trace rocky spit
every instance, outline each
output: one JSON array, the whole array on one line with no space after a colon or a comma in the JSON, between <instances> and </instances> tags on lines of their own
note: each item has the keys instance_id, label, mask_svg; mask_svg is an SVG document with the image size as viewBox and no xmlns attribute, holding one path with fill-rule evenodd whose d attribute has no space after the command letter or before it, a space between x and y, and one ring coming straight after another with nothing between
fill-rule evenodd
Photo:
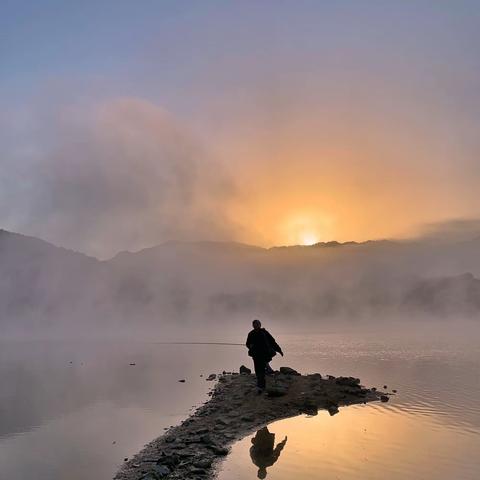
<instances>
[{"instance_id":1,"label":"rocky spit","mask_svg":"<svg viewBox=\"0 0 480 480\"><path fill-rule=\"evenodd\" d=\"M319 374L301 375L291 368L284 367L267 378L267 388L264 394L257 395L255 376L249 373L248 369L241 367L242 373L223 374L218 377L218 381L210 394L211 398L192 415L179 425L171 428L162 436L153 441L134 457L126 462L113 479L118 480L157 480L161 479L204 480L214 478L217 466L228 453L230 447L235 441L273 421L302 414L316 415L319 409L327 409L332 416L339 412L338 407L378 400L387 401L389 396L381 395L374 390L361 387L359 379L351 377L323 377ZM208 379L213 380L216 375L212 374Z\"/></svg>"}]
</instances>

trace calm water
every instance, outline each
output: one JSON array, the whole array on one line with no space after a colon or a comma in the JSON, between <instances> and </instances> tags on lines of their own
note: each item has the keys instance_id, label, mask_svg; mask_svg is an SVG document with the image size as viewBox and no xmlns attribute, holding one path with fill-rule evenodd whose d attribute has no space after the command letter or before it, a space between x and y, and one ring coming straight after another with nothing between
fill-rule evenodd
<instances>
[{"instance_id":1,"label":"calm water","mask_svg":"<svg viewBox=\"0 0 480 480\"><path fill-rule=\"evenodd\" d=\"M365 385L398 389L398 394L387 404L372 404L343 408L334 418L323 412L312 418L301 416L268 425L269 432L275 434L274 445L259 454L251 450L253 434L236 444L219 473L220 480L255 479L263 465L260 475L272 479L374 479L379 478L452 479L480 479L480 372L480 348L478 332L463 336L434 335L433 330L422 337L396 334L279 336L286 353L285 359L275 359L273 366L289 365L304 372L359 376ZM191 408L205 400L210 386L200 375L236 368L249 360L242 347L226 346L101 343L89 344L26 342L0 343L0 478L48 480L110 479L121 463L169 426L188 416ZM272 449L286 438L282 448Z\"/></svg>"}]
</instances>

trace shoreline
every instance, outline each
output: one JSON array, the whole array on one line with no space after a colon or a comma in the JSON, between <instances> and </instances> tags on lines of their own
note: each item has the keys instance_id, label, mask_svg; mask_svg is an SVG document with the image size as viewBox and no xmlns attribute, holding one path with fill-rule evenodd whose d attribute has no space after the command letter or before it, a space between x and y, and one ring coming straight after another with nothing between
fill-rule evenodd
<instances>
[{"instance_id":1,"label":"shoreline","mask_svg":"<svg viewBox=\"0 0 480 480\"><path fill-rule=\"evenodd\" d=\"M209 480L215 477L220 463L228 454L232 444L249 434L271 422L303 414L316 415L319 409L327 409L332 416L339 412L337 407L380 400L387 401L389 396L381 395L375 390L362 387L359 380L352 377L332 377L324 378L319 374L302 375L287 367L282 367L280 371L268 377L266 393L257 396L255 375L248 373L223 374L218 376L218 380L210 394L211 398L180 424L169 429L162 435L151 442L131 459L125 462L115 475L113 480L178 480L187 478L191 480Z\"/></svg>"}]
</instances>

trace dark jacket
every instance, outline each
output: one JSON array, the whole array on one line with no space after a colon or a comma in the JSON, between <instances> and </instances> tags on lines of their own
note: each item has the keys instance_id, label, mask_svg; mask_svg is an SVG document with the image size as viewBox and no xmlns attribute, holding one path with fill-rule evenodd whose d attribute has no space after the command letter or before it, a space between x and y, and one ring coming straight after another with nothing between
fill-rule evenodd
<instances>
[{"instance_id":1,"label":"dark jacket","mask_svg":"<svg viewBox=\"0 0 480 480\"><path fill-rule=\"evenodd\" d=\"M268 362L276 355L276 352L281 353L282 351L280 347L272 336L266 329L262 328L258 330L253 329L249 333L246 341L246 345L249 350L248 353L251 357L263 359Z\"/></svg>"}]
</instances>

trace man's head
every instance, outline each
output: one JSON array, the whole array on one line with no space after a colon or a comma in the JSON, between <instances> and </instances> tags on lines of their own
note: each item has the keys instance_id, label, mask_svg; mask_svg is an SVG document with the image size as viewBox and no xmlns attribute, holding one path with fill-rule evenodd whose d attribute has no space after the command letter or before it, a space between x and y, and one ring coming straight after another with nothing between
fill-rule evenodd
<instances>
[{"instance_id":1,"label":"man's head","mask_svg":"<svg viewBox=\"0 0 480 480\"><path fill-rule=\"evenodd\" d=\"M254 329L255 330L259 330L261 328L261 324L260 320L256 319L254 321L253 319L252 325Z\"/></svg>"},{"instance_id":2,"label":"man's head","mask_svg":"<svg viewBox=\"0 0 480 480\"><path fill-rule=\"evenodd\" d=\"M258 478L262 480L266 478L267 476L267 471L265 467L261 467L258 469L257 476Z\"/></svg>"}]
</instances>

